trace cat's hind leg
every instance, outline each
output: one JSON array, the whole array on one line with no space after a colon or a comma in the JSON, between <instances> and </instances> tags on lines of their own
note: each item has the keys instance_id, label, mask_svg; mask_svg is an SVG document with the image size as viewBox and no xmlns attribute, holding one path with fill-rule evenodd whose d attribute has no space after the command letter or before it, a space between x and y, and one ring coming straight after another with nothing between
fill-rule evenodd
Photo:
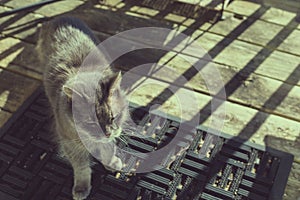
<instances>
[{"instance_id":1,"label":"cat's hind leg","mask_svg":"<svg viewBox=\"0 0 300 200\"><path fill-rule=\"evenodd\" d=\"M89 154L86 150L81 147L76 147L76 144L72 143L67 143L62 142L61 147L61 151L62 149L63 156L67 158L71 164L73 168L74 178L74 182L72 191L73 197L74 200L83 200L87 198L90 193L91 187L91 177L92 171L90 165L90 159Z\"/></svg>"},{"instance_id":2,"label":"cat's hind leg","mask_svg":"<svg viewBox=\"0 0 300 200\"><path fill-rule=\"evenodd\" d=\"M91 187L91 174L92 172L90 167L85 166L83 167L73 167L74 171L74 183L72 191L73 197L74 200L82 200L87 198L90 193Z\"/></svg>"}]
</instances>

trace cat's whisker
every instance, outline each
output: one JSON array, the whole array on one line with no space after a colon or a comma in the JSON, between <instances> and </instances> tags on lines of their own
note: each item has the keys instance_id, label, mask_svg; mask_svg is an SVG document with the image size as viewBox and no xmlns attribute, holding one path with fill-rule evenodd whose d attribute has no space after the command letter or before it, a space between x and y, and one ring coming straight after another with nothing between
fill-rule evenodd
<instances>
[{"instance_id":1,"label":"cat's whisker","mask_svg":"<svg viewBox=\"0 0 300 200\"><path fill-rule=\"evenodd\" d=\"M118 139L123 142L127 147L128 145L128 144L127 140L122 137L119 137Z\"/></svg>"}]
</instances>

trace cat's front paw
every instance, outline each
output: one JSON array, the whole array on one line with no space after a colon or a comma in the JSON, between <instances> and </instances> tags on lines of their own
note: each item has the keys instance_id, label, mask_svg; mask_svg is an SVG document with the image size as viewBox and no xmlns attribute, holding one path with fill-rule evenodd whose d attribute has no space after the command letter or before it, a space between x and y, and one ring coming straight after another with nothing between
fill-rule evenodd
<instances>
[{"instance_id":1,"label":"cat's front paw","mask_svg":"<svg viewBox=\"0 0 300 200\"><path fill-rule=\"evenodd\" d=\"M121 159L115 156L114 157L112 160L112 166L115 170L120 171L123 167L123 163Z\"/></svg>"},{"instance_id":2,"label":"cat's front paw","mask_svg":"<svg viewBox=\"0 0 300 200\"><path fill-rule=\"evenodd\" d=\"M83 200L87 198L90 193L91 187L89 184L78 184L73 186L73 192L72 190L73 195L73 199L76 200Z\"/></svg>"},{"instance_id":3,"label":"cat's front paw","mask_svg":"<svg viewBox=\"0 0 300 200\"><path fill-rule=\"evenodd\" d=\"M123 167L123 163L121 159L116 156L113 156L110 163L108 164L110 165L104 165L104 167L108 170L113 172L118 171L120 171Z\"/></svg>"}]
</instances>

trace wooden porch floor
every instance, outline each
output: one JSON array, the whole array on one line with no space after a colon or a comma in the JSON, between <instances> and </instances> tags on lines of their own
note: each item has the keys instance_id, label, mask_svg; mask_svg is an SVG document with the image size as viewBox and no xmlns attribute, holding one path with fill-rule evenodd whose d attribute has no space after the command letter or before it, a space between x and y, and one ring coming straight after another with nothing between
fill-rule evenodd
<instances>
[{"instance_id":1,"label":"wooden porch floor","mask_svg":"<svg viewBox=\"0 0 300 200\"><path fill-rule=\"evenodd\" d=\"M299 15L300 4L292 0L282 2L271 0L232 1L226 8L224 13L225 19L214 23L216 16L216 11L207 11L183 4L157 0L124 1L118 0L109 0L104 4L95 4L90 1L75 0L71 1L61 1L35 9L30 12L23 12L0 18L0 128L41 83L41 75L43 67L38 64L34 50L36 42L38 24L58 15L71 14L83 19L93 30L98 37L102 40L123 31L140 27L162 27L177 30L191 37L208 52L212 59L212 63L220 73L225 85L227 99L216 110L226 107L226 114L218 117L226 119L222 131L234 135L238 135L256 143L269 146L294 154L295 158L286 189L284 199L293 200L300 197L300 47L300 32ZM195 109L201 113L201 123L212 127L210 114L211 100L210 92L205 84L205 79L198 73L189 72L191 65L185 59L196 61L202 59L197 51L185 51L189 41L181 41L177 47L168 52L155 51L135 52L123 57L116 61L117 66L125 72L140 64L155 62L172 68L173 74L166 76L162 73L152 74L147 80L151 85L132 93L130 100L141 105L163 101L163 108L173 114L178 115L179 111L176 102L176 97L164 92L164 88L173 82L177 76L185 74L188 79L188 84L179 85L186 94L194 95L199 105L195 105L188 113ZM6 0L0 2L0 13L16 8L25 6L24 1L16 0ZM141 41L142 38L123 38L129 40ZM202 2L213 7L218 5L211 2ZM151 46L151 42L144 39L144 44ZM27 3L39 2L37 0L31 0ZM221 95L216 91L214 95ZM212 80L215 74L211 74Z\"/></svg>"}]
</instances>

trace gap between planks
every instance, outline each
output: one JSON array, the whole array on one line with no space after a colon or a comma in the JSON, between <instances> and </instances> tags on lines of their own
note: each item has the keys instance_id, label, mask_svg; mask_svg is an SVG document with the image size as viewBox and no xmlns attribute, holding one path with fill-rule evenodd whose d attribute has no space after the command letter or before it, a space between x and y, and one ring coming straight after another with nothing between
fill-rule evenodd
<instances>
[{"instance_id":1,"label":"gap between planks","mask_svg":"<svg viewBox=\"0 0 300 200\"><path fill-rule=\"evenodd\" d=\"M206 45L205 48L207 49L212 48L212 45L208 46L207 45L206 46L207 40L210 44L212 40L216 40L211 44L216 45L219 41L223 40L227 40L227 37L219 36L217 34L213 33L206 33L201 30L198 30L198 32L202 32L201 34L204 36L200 37L200 41L203 40L202 44ZM254 51L259 51L257 50L261 47L257 46L259 45L247 46L248 44L247 42L243 42L238 39L236 39L232 41L236 41L233 45L234 48L238 48L238 46L242 46L241 47L245 46L246 47L244 48L249 50L254 49ZM282 77L282 72L276 74L275 78L269 71L273 71L271 70L264 70L261 72L255 71L255 73L271 78L278 80L285 81ZM240 67L235 64L230 59L231 56L225 56L227 57L222 56L224 57L222 58L218 60L214 60L214 62L227 65L227 66L236 67ZM277 58L278 57L282 58L281 59L286 57L284 53L282 54L281 50L277 50L272 53L273 54L279 54L277 55L272 57L272 54L271 56L273 60ZM154 20L150 20L148 23L149 25L153 23L157 24L158 26L158 22ZM117 33L114 31L106 31L107 33L112 35ZM286 58L288 62L294 60L298 60L298 55L296 59L294 59ZM109 27L110 24L105 24L104 22L104 25L108 26L104 28L108 30L109 30ZM116 27L118 24L118 22L114 22ZM136 22L131 25L137 25ZM195 36L199 38L199 34ZM113 14L118 15L118 12ZM89 23L94 23L89 20ZM141 24L137 26L142 26L142 24ZM120 20L122 17L119 16ZM276 62L271 61L275 64ZM291 54L290 52L286 54ZM224 58L226 62L224 63ZM94 28L95 30L95 27L91 27ZM254 52L251 53L254 54ZM93 13L96 14L98 13ZM195 33L197 32L196 30ZM239 41L241 42L236 42ZM293 42L296 43L298 42ZM298 48L293 48L296 49Z\"/></svg>"},{"instance_id":2,"label":"gap between planks","mask_svg":"<svg viewBox=\"0 0 300 200\"><path fill-rule=\"evenodd\" d=\"M241 103L239 104L244 105L250 107L267 112L268 113L275 114L284 117L294 120L298 121L299 119L294 117L294 115L293 114L289 115L283 114L279 112L280 113L271 111L273 110L268 110L254 104L254 105L250 103L250 105L246 100L246 102L238 98L237 99L239 100L237 100L230 98L229 101L231 101L235 103ZM201 88L200 89L192 85L192 88L196 89L196 90L201 92L205 94L207 94L209 93ZM27 63L22 63L22 65L32 65L33 62L25 62ZM108 37L110 35L105 35L104 38ZM32 48L28 48L26 49L30 49ZM225 67L227 66L223 66L221 67ZM163 80L161 77L159 78ZM267 85L271 85L273 84L269 84ZM39 79L38 76L37 79ZM15 63L18 64L20 63ZM149 44L148 42L147 44ZM27 57L26 55L25 57ZM250 90L249 92L251 92Z\"/></svg>"},{"instance_id":3,"label":"gap between planks","mask_svg":"<svg viewBox=\"0 0 300 200\"><path fill-rule=\"evenodd\" d=\"M300 91L300 87L294 87L293 92L288 95L279 106L275 105L274 110L270 110L262 105L268 101L268 97L272 96L272 93L276 92L276 90L281 84L287 85L287 84L258 76L252 74L239 88L236 93L228 97L228 101L242 105L257 110L267 113L272 114L296 121L299 121L300 117L296 116L292 113L293 106L295 99L299 98L297 95L296 88ZM182 57L188 60L192 60L193 63L198 61L198 59L184 55L177 54L176 52L170 52L158 61L159 64L166 64L172 68L178 74L182 74L192 65L180 57ZM190 90L195 90L200 93L204 95L210 95L210 93L206 87L205 82L200 74L197 74L193 79L189 81L187 85L177 85L186 88ZM221 65L216 65L217 69L222 72L222 78L227 82L239 72L235 71L225 66ZM18 64L26 65L30 65L36 68L36 70L42 72L41 66L38 66L37 61L31 61L23 64L20 59L13 61L13 71L18 71L21 67L17 68ZM141 54L136 54L132 57L130 57L122 61L125 63L130 63L127 65L137 66L129 62L132 60L137 60L146 61ZM153 78L167 83L172 83L173 80L168 79L169 76L154 75ZM104 34L97 33L97 36L102 39L108 37L108 35ZM37 80L41 80L41 74L33 74ZM30 44L25 43L22 45L27 45L26 49L33 49ZM262 85L266 85L270 88L266 90ZM121 70L129 70L124 67L120 67ZM243 97L243 94L247 94L247 97ZM24 70L19 72L24 74ZM30 70L25 72L30 73ZM286 112L290 110L289 114ZM9 70L11 63L8 67ZM178 67L183 66L185 67Z\"/></svg>"},{"instance_id":4,"label":"gap between planks","mask_svg":"<svg viewBox=\"0 0 300 200\"><path fill-rule=\"evenodd\" d=\"M227 29L226 26L230 27L234 25L235 27L238 22L233 22L233 24L231 24L233 20L231 18L229 21L231 22L227 23L228 20L220 21L217 23L221 24L220 26L217 24L215 24L213 28L208 27L210 26L209 23L207 23L202 26L201 26L199 30L207 31L213 33L224 36L226 36L229 34L224 34L222 30L220 28L215 31L215 29L214 27L219 26L219 27ZM236 38L242 41L248 42L257 45L264 46L264 44L258 43L254 41L251 38L250 40L246 38ZM40 12L39 10L32 13L38 13L41 15L48 16L52 16L52 14L48 15L46 15L45 11L42 9ZM280 48L277 50L297 55L298 51L294 52L289 51ZM179 21L172 21L173 20L169 19L172 23L174 23L178 26L180 25ZM130 12L139 14L143 14L144 13L139 13L139 11L137 9L136 11L132 10ZM143 8L145 9L144 14L145 14L151 9ZM174 18L179 17L179 19L180 21L180 16L172 15ZM256 21L261 22L262 22L261 18ZM116 7L114 7L114 6L110 6L111 9ZM236 2L234 1L229 7ZM224 14L228 14L227 10ZM252 17L250 17L250 20L253 20ZM263 23L262 25L262 29L264 27ZM288 44L291 45L293 45L293 43ZM150 19L148 20L152 20L154 19ZM271 23L267 23L265 24L269 24ZM104 6L101 7L104 8ZM287 27L285 26L284 26L285 28ZM228 32L228 30L225 31ZM192 20L194 19L189 19Z\"/></svg>"}]
</instances>

